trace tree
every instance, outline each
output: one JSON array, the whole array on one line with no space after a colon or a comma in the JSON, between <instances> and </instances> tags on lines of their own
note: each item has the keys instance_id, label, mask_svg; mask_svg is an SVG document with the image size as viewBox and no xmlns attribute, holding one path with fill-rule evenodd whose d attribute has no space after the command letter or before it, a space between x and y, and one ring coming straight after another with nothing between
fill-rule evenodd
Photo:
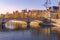
<instances>
[{"instance_id":1,"label":"tree","mask_svg":"<svg viewBox=\"0 0 60 40\"><path fill-rule=\"evenodd\" d=\"M20 13L20 17L23 18L27 18L26 12L27 14L26 10L22 10Z\"/></svg>"},{"instance_id":2,"label":"tree","mask_svg":"<svg viewBox=\"0 0 60 40\"><path fill-rule=\"evenodd\" d=\"M11 16L8 11L5 15L5 18L10 18Z\"/></svg>"},{"instance_id":3,"label":"tree","mask_svg":"<svg viewBox=\"0 0 60 40\"><path fill-rule=\"evenodd\" d=\"M13 13L13 18L19 18L20 15L18 10L14 12Z\"/></svg>"}]
</instances>

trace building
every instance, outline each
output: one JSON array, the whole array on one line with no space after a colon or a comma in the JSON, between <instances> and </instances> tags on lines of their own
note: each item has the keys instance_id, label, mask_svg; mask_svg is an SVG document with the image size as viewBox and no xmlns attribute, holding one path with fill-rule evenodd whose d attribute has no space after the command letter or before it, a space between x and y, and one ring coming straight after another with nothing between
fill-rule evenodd
<instances>
[{"instance_id":1,"label":"building","mask_svg":"<svg viewBox=\"0 0 60 40\"><path fill-rule=\"evenodd\" d=\"M4 18L4 14L0 14L0 18Z\"/></svg>"},{"instance_id":2,"label":"building","mask_svg":"<svg viewBox=\"0 0 60 40\"><path fill-rule=\"evenodd\" d=\"M60 10L60 2L58 2L58 6Z\"/></svg>"},{"instance_id":3,"label":"building","mask_svg":"<svg viewBox=\"0 0 60 40\"><path fill-rule=\"evenodd\" d=\"M60 9L59 8L58 6L51 6L53 7L49 7L49 10L52 12L56 12Z\"/></svg>"},{"instance_id":4,"label":"building","mask_svg":"<svg viewBox=\"0 0 60 40\"><path fill-rule=\"evenodd\" d=\"M60 2L58 2L58 6L55 6L49 7L50 15L51 18L58 18L58 14L60 17L59 13L60 14L58 11L60 10ZM58 13L57 14L57 12L58 12Z\"/></svg>"}]
</instances>

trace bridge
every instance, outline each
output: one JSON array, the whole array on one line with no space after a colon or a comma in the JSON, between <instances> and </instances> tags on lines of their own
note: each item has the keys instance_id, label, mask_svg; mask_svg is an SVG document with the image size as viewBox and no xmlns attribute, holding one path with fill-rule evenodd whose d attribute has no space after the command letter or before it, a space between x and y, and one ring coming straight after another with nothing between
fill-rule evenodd
<instances>
[{"instance_id":1,"label":"bridge","mask_svg":"<svg viewBox=\"0 0 60 40\"><path fill-rule=\"evenodd\" d=\"M27 25L28 27L30 22L36 20L44 20L44 18L0 18L0 24L2 24L2 28L6 27L5 26L5 23L11 20L19 20L22 21L20 20L25 21L28 23L28 25Z\"/></svg>"},{"instance_id":2,"label":"bridge","mask_svg":"<svg viewBox=\"0 0 60 40\"><path fill-rule=\"evenodd\" d=\"M44 18L0 18L0 23L5 22L5 23L11 20L20 20L24 21L29 22L36 20L44 20Z\"/></svg>"},{"instance_id":3,"label":"bridge","mask_svg":"<svg viewBox=\"0 0 60 40\"><path fill-rule=\"evenodd\" d=\"M54 21L55 19L52 19L50 20L50 18L0 18L0 24L2 24L2 29L4 29L5 26L5 23L11 20L20 20L21 21L22 20L22 21L26 21L29 24L27 25L29 29L30 24L30 22L35 20L39 20L43 22L44 25L46 24L46 22L49 22L49 25L50 25L50 22L56 22ZM44 23L45 23L45 24ZM47 23L48 24L48 23Z\"/></svg>"}]
</instances>

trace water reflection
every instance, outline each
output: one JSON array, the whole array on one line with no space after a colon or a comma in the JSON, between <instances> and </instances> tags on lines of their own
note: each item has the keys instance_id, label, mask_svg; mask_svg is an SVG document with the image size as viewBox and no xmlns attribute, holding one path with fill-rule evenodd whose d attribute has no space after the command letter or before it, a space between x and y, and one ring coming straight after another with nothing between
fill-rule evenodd
<instances>
[{"instance_id":1,"label":"water reflection","mask_svg":"<svg viewBox=\"0 0 60 40\"><path fill-rule=\"evenodd\" d=\"M58 40L60 40L60 31L56 31L56 33Z\"/></svg>"},{"instance_id":2,"label":"water reflection","mask_svg":"<svg viewBox=\"0 0 60 40\"><path fill-rule=\"evenodd\" d=\"M0 32L0 40L58 40L58 37L60 39L59 36L60 38L60 35L57 34L53 32L50 32L50 28L40 28L38 29L29 29L16 31L12 31L4 32ZM48 32L48 30L49 30L49 31Z\"/></svg>"},{"instance_id":3,"label":"water reflection","mask_svg":"<svg viewBox=\"0 0 60 40\"><path fill-rule=\"evenodd\" d=\"M47 35L48 31L45 29L31 29L31 33L32 37L33 40L48 40L48 33ZM46 33L46 31L47 31L47 32Z\"/></svg>"},{"instance_id":4,"label":"water reflection","mask_svg":"<svg viewBox=\"0 0 60 40\"><path fill-rule=\"evenodd\" d=\"M0 35L1 37L0 37L0 40L57 40L60 39L60 33L58 31L55 31L55 32L51 29L52 27L47 27L45 28L45 27L39 26L39 28L30 28L30 29L26 29L26 30L19 30L19 31L8 31L8 32L0 32ZM21 25L20 25L18 23L19 27L21 27ZM27 25L27 24L24 24L24 25ZM38 23L41 21L37 22ZM23 26L23 27L25 27ZM8 23L7 23L8 24ZM10 24L9 25L10 25ZM16 24L15 24L16 25ZM35 24L34 24L35 25ZM38 24L37 24L38 25ZM7 26L8 27L8 26ZM33 27L33 26L32 26ZM34 26L35 27L35 26ZM37 26L36 27L37 27Z\"/></svg>"}]
</instances>

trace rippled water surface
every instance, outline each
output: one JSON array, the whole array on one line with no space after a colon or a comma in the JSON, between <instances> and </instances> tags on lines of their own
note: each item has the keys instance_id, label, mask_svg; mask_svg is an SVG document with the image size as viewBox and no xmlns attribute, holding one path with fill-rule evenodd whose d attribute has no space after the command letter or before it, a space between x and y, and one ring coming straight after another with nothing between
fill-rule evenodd
<instances>
[{"instance_id":1,"label":"rippled water surface","mask_svg":"<svg viewBox=\"0 0 60 40\"><path fill-rule=\"evenodd\" d=\"M47 29L49 28L44 29L46 28L41 28L39 29L29 29L25 30L13 31L9 31L5 32L7 31L3 32L0 32L0 40L58 40L58 38L57 34L52 32L51 34L50 29L51 28Z\"/></svg>"}]
</instances>

